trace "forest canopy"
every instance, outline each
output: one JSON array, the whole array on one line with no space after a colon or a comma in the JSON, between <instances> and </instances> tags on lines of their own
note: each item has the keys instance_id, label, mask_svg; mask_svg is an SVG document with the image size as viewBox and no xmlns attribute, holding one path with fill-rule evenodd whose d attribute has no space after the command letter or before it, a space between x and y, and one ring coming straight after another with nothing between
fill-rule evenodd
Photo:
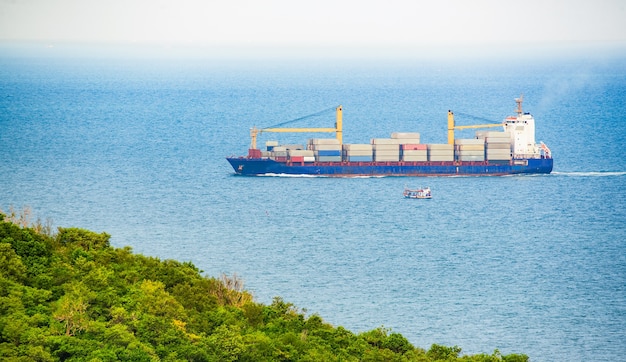
<instances>
[{"instance_id":1,"label":"forest canopy","mask_svg":"<svg viewBox=\"0 0 626 362\"><path fill-rule=\"evenodd\" d=\"M461 348L434 344L427 350L414 346L403 336L382 327L358 334L328 324L318 315L307 315L292 304L277 296L269 306L255 302L251 294L244 290L242 281L236 276L206 277L193 263L167 260L132 253L129 247L115 248L110 245L110 235L77 228L59 228L53 233L49 223L30 223L27 214L0 213L0 358L4 361L516 361L528 361L528 356L521 354L502 355L497 349L492 354L461 355Z\"/></svg>"}]
</instances>

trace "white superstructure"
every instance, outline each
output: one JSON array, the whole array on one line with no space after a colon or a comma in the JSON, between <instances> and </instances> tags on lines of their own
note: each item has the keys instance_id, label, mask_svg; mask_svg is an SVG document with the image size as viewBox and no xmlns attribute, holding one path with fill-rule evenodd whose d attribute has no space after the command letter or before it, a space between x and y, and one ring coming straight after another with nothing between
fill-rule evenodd
<instances>
[{"instance_id":1,"label":"white superstructure","mask_svg":"<svg viewBox=\"0 0 626 362\"><path fill-rule=\"evenodd\" d=\"M516 110L517 116L511 116L506 118L503 123L504 131L510 133L511 137L512 153L514 159L541 158L542 154L541 155L542 150L549 155L549 151L545 145L536 143L535 136L535 121L532 115L523 112L522 108L523 96L516 98L517 108Z\"/></svg>"}]
</instances>

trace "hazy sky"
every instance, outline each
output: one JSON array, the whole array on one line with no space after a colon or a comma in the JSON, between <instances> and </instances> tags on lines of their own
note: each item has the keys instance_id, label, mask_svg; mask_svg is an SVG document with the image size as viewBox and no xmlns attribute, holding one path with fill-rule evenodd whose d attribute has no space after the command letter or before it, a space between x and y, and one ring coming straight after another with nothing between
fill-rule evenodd
<instances>
[{"instance_id":1,"label":"hazy sky","mask_svg":"<svg viewBox=\"0 0 626 362\"><path fill-rule=\"evenodd\" d=\"M626 43L626 0L534 0L516 1L494 0L442 0L420 1L398 0L313 0L307 1L281 0L0 0L0 40L34 40L52 43L61 42L184 45L249 47L331 46L369 47L470 46L523 44L543 44Z\"/></svg>"}]
</instances>

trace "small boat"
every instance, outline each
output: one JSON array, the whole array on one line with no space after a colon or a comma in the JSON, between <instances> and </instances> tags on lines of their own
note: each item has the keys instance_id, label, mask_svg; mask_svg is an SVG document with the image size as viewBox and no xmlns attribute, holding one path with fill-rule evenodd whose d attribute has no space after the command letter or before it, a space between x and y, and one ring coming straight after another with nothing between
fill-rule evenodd
<instances>
[{"instance_id":1,"label":"small boat","mask_svg":"<svg viewBox=\"0 0 626 362\"><path fill-rule=\"evenodd\" d=\"M405 198L416 199L431 199L432 197L431 191L429 187L422 188L416 189L410 189L405 187L404 192L403 194Z\"/></svg>"}]
</instances>

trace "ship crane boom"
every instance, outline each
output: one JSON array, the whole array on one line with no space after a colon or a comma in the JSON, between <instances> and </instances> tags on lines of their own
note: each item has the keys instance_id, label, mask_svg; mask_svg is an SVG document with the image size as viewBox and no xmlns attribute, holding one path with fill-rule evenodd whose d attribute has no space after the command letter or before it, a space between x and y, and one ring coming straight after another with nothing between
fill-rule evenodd
<instances>
[{"instance_id":1,"label":"ship crane boom","mask_svg":"<svg viewBox=\"0 0 626 362\"><path fill-rule=\"evenodd\" d=\"M448 110L448 144L454 144L454 130L469 129L481 128L502 127L503 125L502 123L486 124L460 126L455 125L454 115L452 111Z\"/></svg>"},{"instance_id":2,"label":"ship crane boom","mask_svg":"<svg viewBox=\"0 0 626 362\"><path fill-rule=\"evenodd\" d=\"M336 120L334 128L279 128L275 127L265 128L259 129L255 127L251 128L250 132L251 138L251 149L257 149L257 136L262 133L266 132L281 133L315 133L319 132L324 133L335 133L336 137L340 144L342 144L342 105L336 107Z\"/></svg>"}]
</instances>

